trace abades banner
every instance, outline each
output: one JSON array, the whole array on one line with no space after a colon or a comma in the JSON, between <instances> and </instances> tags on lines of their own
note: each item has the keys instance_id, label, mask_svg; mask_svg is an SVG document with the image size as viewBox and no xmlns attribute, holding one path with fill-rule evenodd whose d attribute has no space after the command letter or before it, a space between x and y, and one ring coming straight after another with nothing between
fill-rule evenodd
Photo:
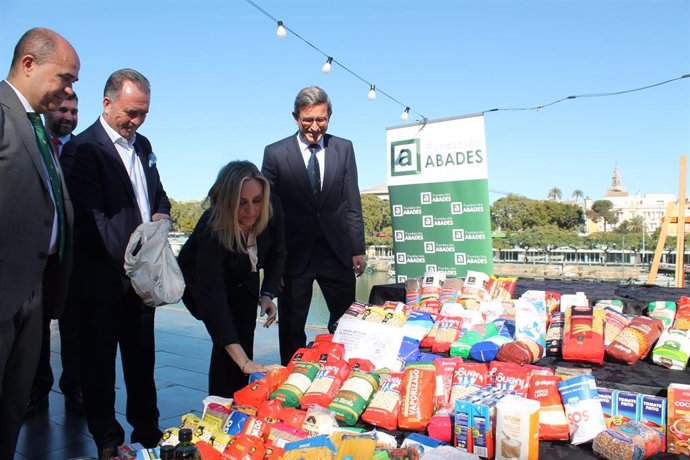
<instances>
[{"instance_id":1,"label":"abades banner","mask_svg":"<svg viewBox=\"0 0 690 460\"><path fill-rule=\"evenodd\" d=\"M427 272L443 272L449 277L464 277L469 269L493 274L488 181L488 161L483 115L461 117L436 120L387 128L387 165L397 282L402 282L411 277L421 277Z\"/></svg>"}]
</instances>

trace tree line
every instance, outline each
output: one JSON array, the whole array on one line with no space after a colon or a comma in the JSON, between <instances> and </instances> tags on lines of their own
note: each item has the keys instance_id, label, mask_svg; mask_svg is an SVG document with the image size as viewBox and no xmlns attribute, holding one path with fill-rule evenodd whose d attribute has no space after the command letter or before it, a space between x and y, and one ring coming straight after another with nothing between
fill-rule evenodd
<instances>
[{"instance_id":1,"label":"tree line","mask_svg":"<svg viewBox=\"0 0 690 460\"><path fill-rule=\"evenodd\" d=\"M576 249L599 249L606 252L618 249L624 249L638 252L643 249L655 249L659 235L659 229L652 233L643 232L645 223L641 215L619 223L610 200L595 200L590 209L585 212L580 204L564 203L553 200L536 200L512 194L495 201L491 207L491 232L501 236L493 238L493 248L500 249L519 247L525 249L539 249L548 253L558 248L569 247ZM368 194L362 196L362 208L365 230L366 245L392 245L391 211L389 202ZM182 202L172 199L171 219L173 231L188 234L192 232L205 207L203 201L192 201ZM602 222L605 230L618 223L613 231L594 232L584 236L586 217L595 222ZM676 237L667 237L665 247L670 251L675 249Z\"/></svg>"}]
</instances>

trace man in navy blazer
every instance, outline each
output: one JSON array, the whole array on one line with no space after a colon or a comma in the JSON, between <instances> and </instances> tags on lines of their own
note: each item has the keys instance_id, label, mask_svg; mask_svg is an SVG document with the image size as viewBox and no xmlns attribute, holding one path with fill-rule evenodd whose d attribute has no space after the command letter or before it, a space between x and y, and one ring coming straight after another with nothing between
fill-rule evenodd
<instances>
[{"instance_id":1,"label":"man in navy blazer","mask_svg":"<svg viewBox=\"0 0 690 460\"><path fill-rule=\"evenodd\" d=\"M169 218L170 204L160 180L150 142L137 131L147 116L150 100L150 85L145 76L133 69L122 69L113 73L105 85L102 117L64 147L61 158L68 188L75 201L75 258L69 298L78 313L82 385L88 424L102 458L117 456L116 448L124 442L124 431L115 416L115 362L118 344L120 350L127 394L126 417L133 428L131 442L139 442L145 447L154 447L162 435L157 423L159 415L154 377L154 309L146 306L134 291L123 267L126 247L131 234L141 223Z\"/></svg>"},{"instance_id":2,"label":"man in navy blazer","mask_svg":"<svg viewBox=\"0 0 690 460\"><path fill-rule=\"evenodd\" d=\"M67 292L72 256L72 207L59 166L46 149L45 130L38 115L54 109L73 92L72 85L77 80L80 66L76 51L62 36L48 29L36 28L28 31L20 38L14 50L10 71L6 80L0 83L0 397L0 460L14 459L16 445L41 349L43 316L55 319L61 312Z\"/></svg>"},{"instance_id":3,"label":"man in navy blazer","mask_svg":"<svg viewBox=\"0 0 690 460\"><path fill-rule=\"evenodd\" d=\"M281 199L285 215L287 257L283 290L279 298L279 333L281 361L285 366L297 349L306 345L305 326L312 296L312 284L317 281L326 301L330 315L328 327L332 333L334 325L355 299L356 276L360 276L366 267L364 231L356 163L352 141L326 134L332 111L331 101L323 89L313 86L302 89L295 98L293 116L299 129L297 133L266 147L264 153L262 172L272 184L273 190Z\"/></svg>"}]
</instances>

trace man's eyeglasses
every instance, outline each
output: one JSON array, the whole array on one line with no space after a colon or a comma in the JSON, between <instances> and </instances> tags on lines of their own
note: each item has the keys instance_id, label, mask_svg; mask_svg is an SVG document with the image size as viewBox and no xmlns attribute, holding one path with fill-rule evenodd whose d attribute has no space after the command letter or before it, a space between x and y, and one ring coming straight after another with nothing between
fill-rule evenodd
<instances>
[{"instance_id":1,"label":"man's eyeglasses","mask_svg":"<svg viewBox=\"0 0 690 460\"><path fill-rule=\"evenodd\" d=\"M328 122L328 117L304 117L306 118L299 117L300 122L305 126L310 126L315 122L320 126L325 126Z\"/></svg>"}]
</instances>

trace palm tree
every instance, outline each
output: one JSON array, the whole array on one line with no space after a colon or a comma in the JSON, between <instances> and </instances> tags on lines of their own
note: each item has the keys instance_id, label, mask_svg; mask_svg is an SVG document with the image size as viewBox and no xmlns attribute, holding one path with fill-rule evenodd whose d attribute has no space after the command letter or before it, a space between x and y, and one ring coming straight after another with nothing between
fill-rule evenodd
<instances>
[{"instance_id":1,"label":"palm tree","mask_svg":"<svg viewBox=\"0 0 690 460\"><path fill-rule=\"evenodd\" d=\"M576 203L579 203L579 200L584 197L584 195L583 191L579 189L575 189L572 193L571 197L575 200Z\"/></svg>"},{"instance_id":2,"label":"palm tree","mask_svg":"<svg viewBox=\"0 0 690 460\"><path fill-rule=\"evenodd\" d=\"M552 201L556 201L560 200L562 196L562 192L560 188L556 187L552 187L549 191L547 195L550 200Z\"/></svg>"}]
</instances>

